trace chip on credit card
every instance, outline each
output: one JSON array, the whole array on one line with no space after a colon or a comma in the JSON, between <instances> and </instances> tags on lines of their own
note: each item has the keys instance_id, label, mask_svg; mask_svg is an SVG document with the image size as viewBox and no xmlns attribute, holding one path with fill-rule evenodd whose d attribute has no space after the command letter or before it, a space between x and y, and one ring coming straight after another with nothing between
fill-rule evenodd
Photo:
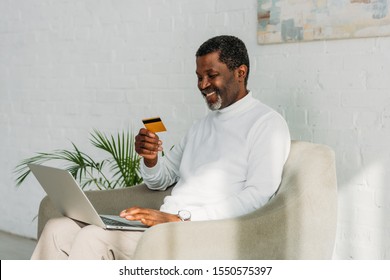
<instances>
[{"instance_id":1,"label":"chip on credit card","mask_svg":"<svg viewBox=\"0 0 390 280\"><path fill-rule=\"evenodd\" d=\"M154 133L166 131L166 129L160 117L157 117L153 118L143 119L142 121L147 129L152 132Z\"/></svg>"}]
</instances>

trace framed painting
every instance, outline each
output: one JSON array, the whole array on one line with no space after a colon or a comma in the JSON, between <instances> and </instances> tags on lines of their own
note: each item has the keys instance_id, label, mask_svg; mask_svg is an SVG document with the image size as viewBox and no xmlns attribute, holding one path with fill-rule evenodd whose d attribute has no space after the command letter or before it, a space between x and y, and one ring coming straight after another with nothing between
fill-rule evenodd
<instances>
[{"instance_id":1,"label":"framed painting","mask_svg":"<svg viewBox=\"0 0 390 280\"><path fill-rule=\"evenodd\" d=\"M257 35L259 44L268 44L322 40L356 38L371 37L390 36L389 0L258 0L258 24Z\"/></svg>"}]
</instances>

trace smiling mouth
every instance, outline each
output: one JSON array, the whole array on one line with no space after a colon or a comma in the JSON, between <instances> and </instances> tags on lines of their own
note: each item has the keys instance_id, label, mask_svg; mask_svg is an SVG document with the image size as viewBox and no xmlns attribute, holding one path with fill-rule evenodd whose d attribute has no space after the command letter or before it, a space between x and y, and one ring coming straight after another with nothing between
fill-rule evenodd
<instances>
[{"instance_id":1,"label":"smiling mouth","mask_svg":"<svg viewBox=\"0 0 390 280\"><path fill-rule=\"evenodd\" d=\"M202 92L203 96L206 97L206 98L211 96L217 92L213 91L212 92L206 93L207 92Z\"/></svg>"}]
</instances>

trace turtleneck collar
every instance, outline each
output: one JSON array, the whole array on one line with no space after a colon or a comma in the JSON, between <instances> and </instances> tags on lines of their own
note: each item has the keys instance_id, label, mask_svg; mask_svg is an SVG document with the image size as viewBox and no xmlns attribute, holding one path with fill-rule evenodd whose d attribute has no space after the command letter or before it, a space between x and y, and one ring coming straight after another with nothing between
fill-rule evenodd
<instances>
[{"instance_id":1,"label":"turtleneck collar","mask_svg":"<svg viewBox=\"0 0 390 280\"><path fill-rule=\"evenodd\" d=\"M231 117L229 116L235 115L241 112L245 111L253 106L253 101L254 99L251 92L249 90L247 94L247 95L242 98L229 106L225 108L215 111L217 117L225 119Z\"/></svg>"}]
</instances>

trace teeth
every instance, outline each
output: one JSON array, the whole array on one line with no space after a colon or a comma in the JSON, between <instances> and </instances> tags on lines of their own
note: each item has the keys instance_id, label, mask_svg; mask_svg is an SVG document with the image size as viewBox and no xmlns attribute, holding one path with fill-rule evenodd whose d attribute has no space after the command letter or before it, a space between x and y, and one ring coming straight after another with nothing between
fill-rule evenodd
<instances>
[{"instance_id":1,"label":"teeth","mask_svg":"<svg viewBox=\"0 0 390 280\"><path fill-rule=\"evenodd\" d=\"M207 92L206 97L208 97L214 94L215 92L214 90L213 92L208 93Z\"/></svg>"}]
</instances>

